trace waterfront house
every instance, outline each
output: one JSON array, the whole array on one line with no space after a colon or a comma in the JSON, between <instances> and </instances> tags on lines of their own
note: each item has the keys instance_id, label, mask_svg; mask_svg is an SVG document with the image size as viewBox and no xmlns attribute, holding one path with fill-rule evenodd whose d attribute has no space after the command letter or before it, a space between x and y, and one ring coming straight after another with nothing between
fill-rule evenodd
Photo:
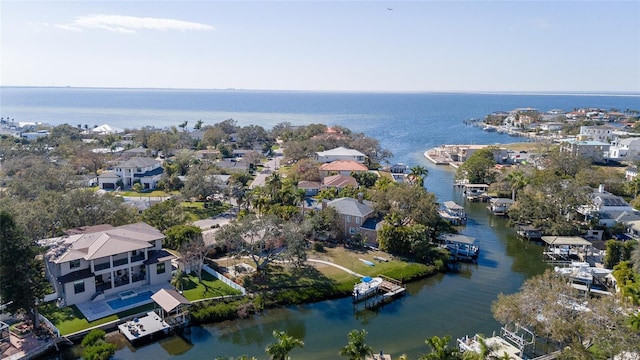
<instances>
[{"instance_id":1,"label":"waterfront house","mask_svg":"<svg viewBox=\"0 0 640 360\"><path fill-rule=\"evenodd\" d=\"M321 152L316 152L315 160L319 162L326 163L332 162L338 160L348 160L357 162L361 164L365 163L366 155L361 152L360 151L343 147L339 147Z\"/></svg>"},{"instance_id":2,"label":"waterfront house","mask_svg":"<svg viewBox=\"0 0 640 360\"><path fill-rule=\"evenodd\" d=\"M319 167L319 172L321 177L323 178L327 176L336 174L349 175L353 173L365 172L369 170L366 166L358 162L350 160L337 160L332 162L323 164Z\"/></svg>"},{"instance_id":3,"label":"waterfront house","mask_svg":"<svg viewBox=\"0 0 640 360\"><path fill-rule=\"evenodd\" d=\"M164 172L160 161L146 157L134 157L128 160L124 161L117 164L112 171L105 172L98 177L99 187L105 190L114 190L121 186L122 188L127 189L132 187L135 182L140 182L142 189L155 189Z\"/></svg>"},{"instance_id":4,"label":"waterfront house","mask_svg":"<svg viewBox=\"0 0 640 360\"><path fill-rule=\"evenodd\" d=\"M140 222L116 227L105 225L83 229L62 237L42 240L41 244L49 244L50 248L46 255L47 272L52 280L60 302L66 305L78 304L143 286L167 283L171 278L171 260L176 258L162 248L162 241L165 236L157 229L145 223Z\"/></svg>"},{"instance_id":5,"label":"waterfront house","mask_svg":"<svg viewBox=\"0 0 640 360\"><path fill-rule=\"evenodd\" d=\"M362 194L358 194L358 199L344 197L321 203L323 207L328 206L335 208L338 214L339 219L338 223L339 229L345 238L348 239L359 233L365 239L368 244L377 245L377 232L381 227L381 220L374 217L374 213L373 202L364 200Z\"/></svg>"}]
</instances>

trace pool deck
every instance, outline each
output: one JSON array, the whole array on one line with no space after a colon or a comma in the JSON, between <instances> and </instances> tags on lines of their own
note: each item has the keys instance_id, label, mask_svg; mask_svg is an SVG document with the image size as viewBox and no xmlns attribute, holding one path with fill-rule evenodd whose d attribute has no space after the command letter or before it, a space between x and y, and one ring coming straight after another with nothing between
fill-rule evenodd
<instances>
[{"instance_id":1,"label":"pool deck","mask_svg":"<svg viewBox=\"0 0 640 360\"><path fill-rule=\"evenodd\" d=\"M107 302L119 298L119 294L111 294L103 299L85 302L85 303L76 304L77 308L81 311L88 321L92 321L112 315L121 312L143 305L154 302L150 298L133 304L116 309L112 309ZM148 291L155 293L162 288L173 289L167 284L161 284L157 285L153 285L145 286L133 289L138 294Z\"/></svg>"},{"instance_id":2,"label":"pool deck","mask_svg":"<svg viewBox=\"0 0 640 360\"><path fill-rule=\"evenodd\" d=\"M164 321L159 315L152 311L145 316L138 318L137 321L129 321L123 324L118 325L120 332L131 342L151 336L156 333L161 332L165 333L171 329L171 326Z\"/></svg>"}]
</instances>

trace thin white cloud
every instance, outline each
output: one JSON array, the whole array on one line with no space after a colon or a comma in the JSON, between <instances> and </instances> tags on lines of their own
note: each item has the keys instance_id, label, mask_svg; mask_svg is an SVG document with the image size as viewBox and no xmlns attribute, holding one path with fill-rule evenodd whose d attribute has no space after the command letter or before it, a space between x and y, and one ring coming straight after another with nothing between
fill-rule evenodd
<instances>
[{"instance_id":1,"label":"thin white cloud","mask_svg":"<svg viewBox=\"0 0 640 360\"><path fill-rule=\"evenodd\" d=\"M214 27L204 24L173 19L140 17L116 15L91 15L76 18L74 22L70 24L55 25L60 29L80 31L83 29L102 29L115 32L124 33L134 33L138 30L148 30L167 31L171 30L188 31L213 31Z\"/></svg>"}]
</instances>

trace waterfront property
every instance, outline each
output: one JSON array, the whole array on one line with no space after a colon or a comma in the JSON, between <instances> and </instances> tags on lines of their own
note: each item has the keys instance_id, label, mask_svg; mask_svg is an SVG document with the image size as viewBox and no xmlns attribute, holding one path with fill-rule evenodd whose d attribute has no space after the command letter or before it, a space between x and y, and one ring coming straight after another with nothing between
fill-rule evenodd
<instances>
[{"instance_id":1,"label":"waterfront property","mask_svg":"<svg viewBox=\"0 0 640 360\"><path fill-rule=\"evenodd\" d=\"M335 208L339 216L338 226L344 237L348 239L359 233L367 244L377 246L377 231L382 227L382 220L374 217L374 211L373 202L363 199L362 194L359 194L357 199L345 197L332 200L327 202L323 201L322 204L323 207L329 206Z\"/></svg>"},{"instance_id":2,"label":"waterfront property","mask_svg":"<svg viewBox=\"0 0 640 360\"><path fill-rule=\"evenodd\" d=\"M442 243L442 247L446 248L450 253L452 261L466 261L477 262L479 253L479 248L476 244L476 239L465 235L457 234L443 234L438 238Z\"/></svg>"},{"instance_id":3,"label":"waterfront property","mask_svg":"<svg viewBox=\"0 0 640 360\"><path fill-rule=\"evenodd\" d=\"M484 184L462 184L463 188L464 188L463 192L467 200L471 202L486 202L489 198L487 191L490 185Z\"/></svg>"},{"instance_id":4,"label":"waterfront property","mask_svg":"<svg viewBox=\"0 0 640 360\"><path fill-rule=\"evenodd\" d=\"M544 252L545 261L551 264L567 265L576 260L585 261L592 257L597 250L593 248L592 243L584 238L576 236L542 236L541 238L546 244L546 248Z\"/></svg>"},{"instance_id":5,"label":"waterfront property","mask_svg":"<svg viewBox=\"0 0 640 360\"><path fill-rule=\"evenodd\" d=\"M352 300L355 306L360 303L364 304L364 308L371 308L379 306L390 301L399 296L403 295L406 289L402 286L402 282L398 280L382 275L379 275L376 277L370 277L366 276L362 278L360 282L354 285L354 289L352 293Z\"/></svg>"},{"instance_id":6,"label":"waterfront property","mask_svg":"<svg viewBox=\"0 0 640 360\"><path fill-rule=\"evenodd\" d=\"M494 333L492 337L485 338L477 334L472 337L467 336L457 339L458 348L462 353L469 352L481 353L485 345L489 350L489 356L486 358L502 358L506 354L510 360L519 360L533 358L529 352L535 351L535 343L536 337L534 333L528 329L518 325L516 325L514 330L509 330L506 326L501 328L500 335ZM539 357L537 359L552 359L555 357Z\"/></svg>"},{"instance_id":7,"label":"waterfront property","mask_svg":"<svg viewBox=\"0 0 640 360\"><path fill-rule=\"evenodd\" d=\"M506 198L490 198L489 201L488 209L492 214L500 216L506 216L510 207L516 202L512 199Z\"/></svg>"},{"instance_id":8,"label":"waterfront property","mask_svg":"<svg viewBox=\"0 0 640 360\"><path fill-rule=\"evenodd\" d=\"M137 223L116 227L106 225L96 228L87 228L84 232L62 237L42 240L40 244L49 244L50 248L46 255L46 267L61 305L69 305L90 302L102 301L114 295L118 295L119 300L111 304L118 310L125 306L128 297L137 297L138 293L128 292L142 287L169 283L171 276L171 260L176 257L162 249L162 240L165 236L158 230L145 223Z\"/></svg>"},{"instance_id":9,"label":"waterfront property","mask_svg":"<svg viewBox=\"0 0 640 360\"><path fill-rule=\"evenodd\" d=\"M591 293L603 295L611 295L615 292L616 282L615 278L612 274L612 270L593 266L586 262L580 262L574 261L564 267L555 266L555 272L567 278L568 281L572 287L587 295Z\"/></svg>"},{"instance_id":10,"label":"waterfront property","mask_svg":"<svg viewBox=\"0 0 640 360\"><path fill-rule=\"evenodd\" d=\"M158 312L152 311L147 313L147 315L140 318L136 318L118 326L119 331L132 343L139 340L150 338L159 333L166 334L171 330L185 326L189 323L189 317L187 308L191 303L175 290L161 289L150 297L161 307Z\"/></svg>"},{"instance_id":11,"label":"waterfront property","mask_svg":"<svg viewBox=\"0 0 640 360\"><path fill-rule=\"evenodd\" d=\"M542 236L543 235L541 230L530 225L527 225L521 224L517 226L517 230L516 231L519 236L525 239L530 240L539 240Z\"/></svg>"},{"instance_id":12,"label":"waterfront property","mask_svg":"<svg viewBox=\"0 0 640 360\"><path fill-rule=\"evenodd\" d=\"M441 206L439 212L440 216L454 225L463 225L467 219L464 207L459 205L453 201L445 201Z\"/></svg>"}]
</instances>

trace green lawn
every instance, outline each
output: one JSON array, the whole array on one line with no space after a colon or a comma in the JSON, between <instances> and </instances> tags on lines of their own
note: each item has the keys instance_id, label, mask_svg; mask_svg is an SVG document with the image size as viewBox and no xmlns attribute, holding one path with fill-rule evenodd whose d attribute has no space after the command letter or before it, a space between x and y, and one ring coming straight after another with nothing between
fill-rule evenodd
<instances>
[{"instance_id":1,"label":"green lawn","mask_svg":"<svg viewBox=\"0 0 640 360\"><path fill-rule=\"evenodd\" d=\"M40 307L40 313L50 320L59 330L62 335L66 335L92 327L130 316L135 314L149 311L154 309L155 305L154 303L141 306L116 314L89 322L75 305L63 308L58 308L53 302Z\"/></svg>"},{"instance_id":2,"label":"green lawn","mask_svg":"<svg viewBox=\"0 0 640 360\"><path fill-rule=\"evenodd\" d=\"M185 211L188 215L188 220L193 221L210 218L218 215L230 209L231 205L226 203L222 203L218 205L213 205L217 202L209 202L210 207L206 209L204 207L204 202L182 202L181 206Z\"/></svg>"},{"instance_id":3,"label":"green lawn","mask_svg":"<svg viewBox=\"0 0 640 360\"><path fill-rule=\"evenodd\" d=\"M191 301L202 299L222 296L227 295L238 295L240 292L230 287L205 271L202 271L202 282L200 282L196 276L190 275L188 277L188 281L183 286L183 296Z\"/></svg>"},{"instance_id":4,"label":"green lawn","mask_svg":"<svg viewBox=\"0 0 640 360\"><path fill-rule=\"evenodd\" d=\"M117 193L121 195L129 197L164 197L171 196L171 194L163 191L158 190L150 191L144 191L138 192L130 190L131 191L122 191Z\"/></svg>"}]
</instances>

